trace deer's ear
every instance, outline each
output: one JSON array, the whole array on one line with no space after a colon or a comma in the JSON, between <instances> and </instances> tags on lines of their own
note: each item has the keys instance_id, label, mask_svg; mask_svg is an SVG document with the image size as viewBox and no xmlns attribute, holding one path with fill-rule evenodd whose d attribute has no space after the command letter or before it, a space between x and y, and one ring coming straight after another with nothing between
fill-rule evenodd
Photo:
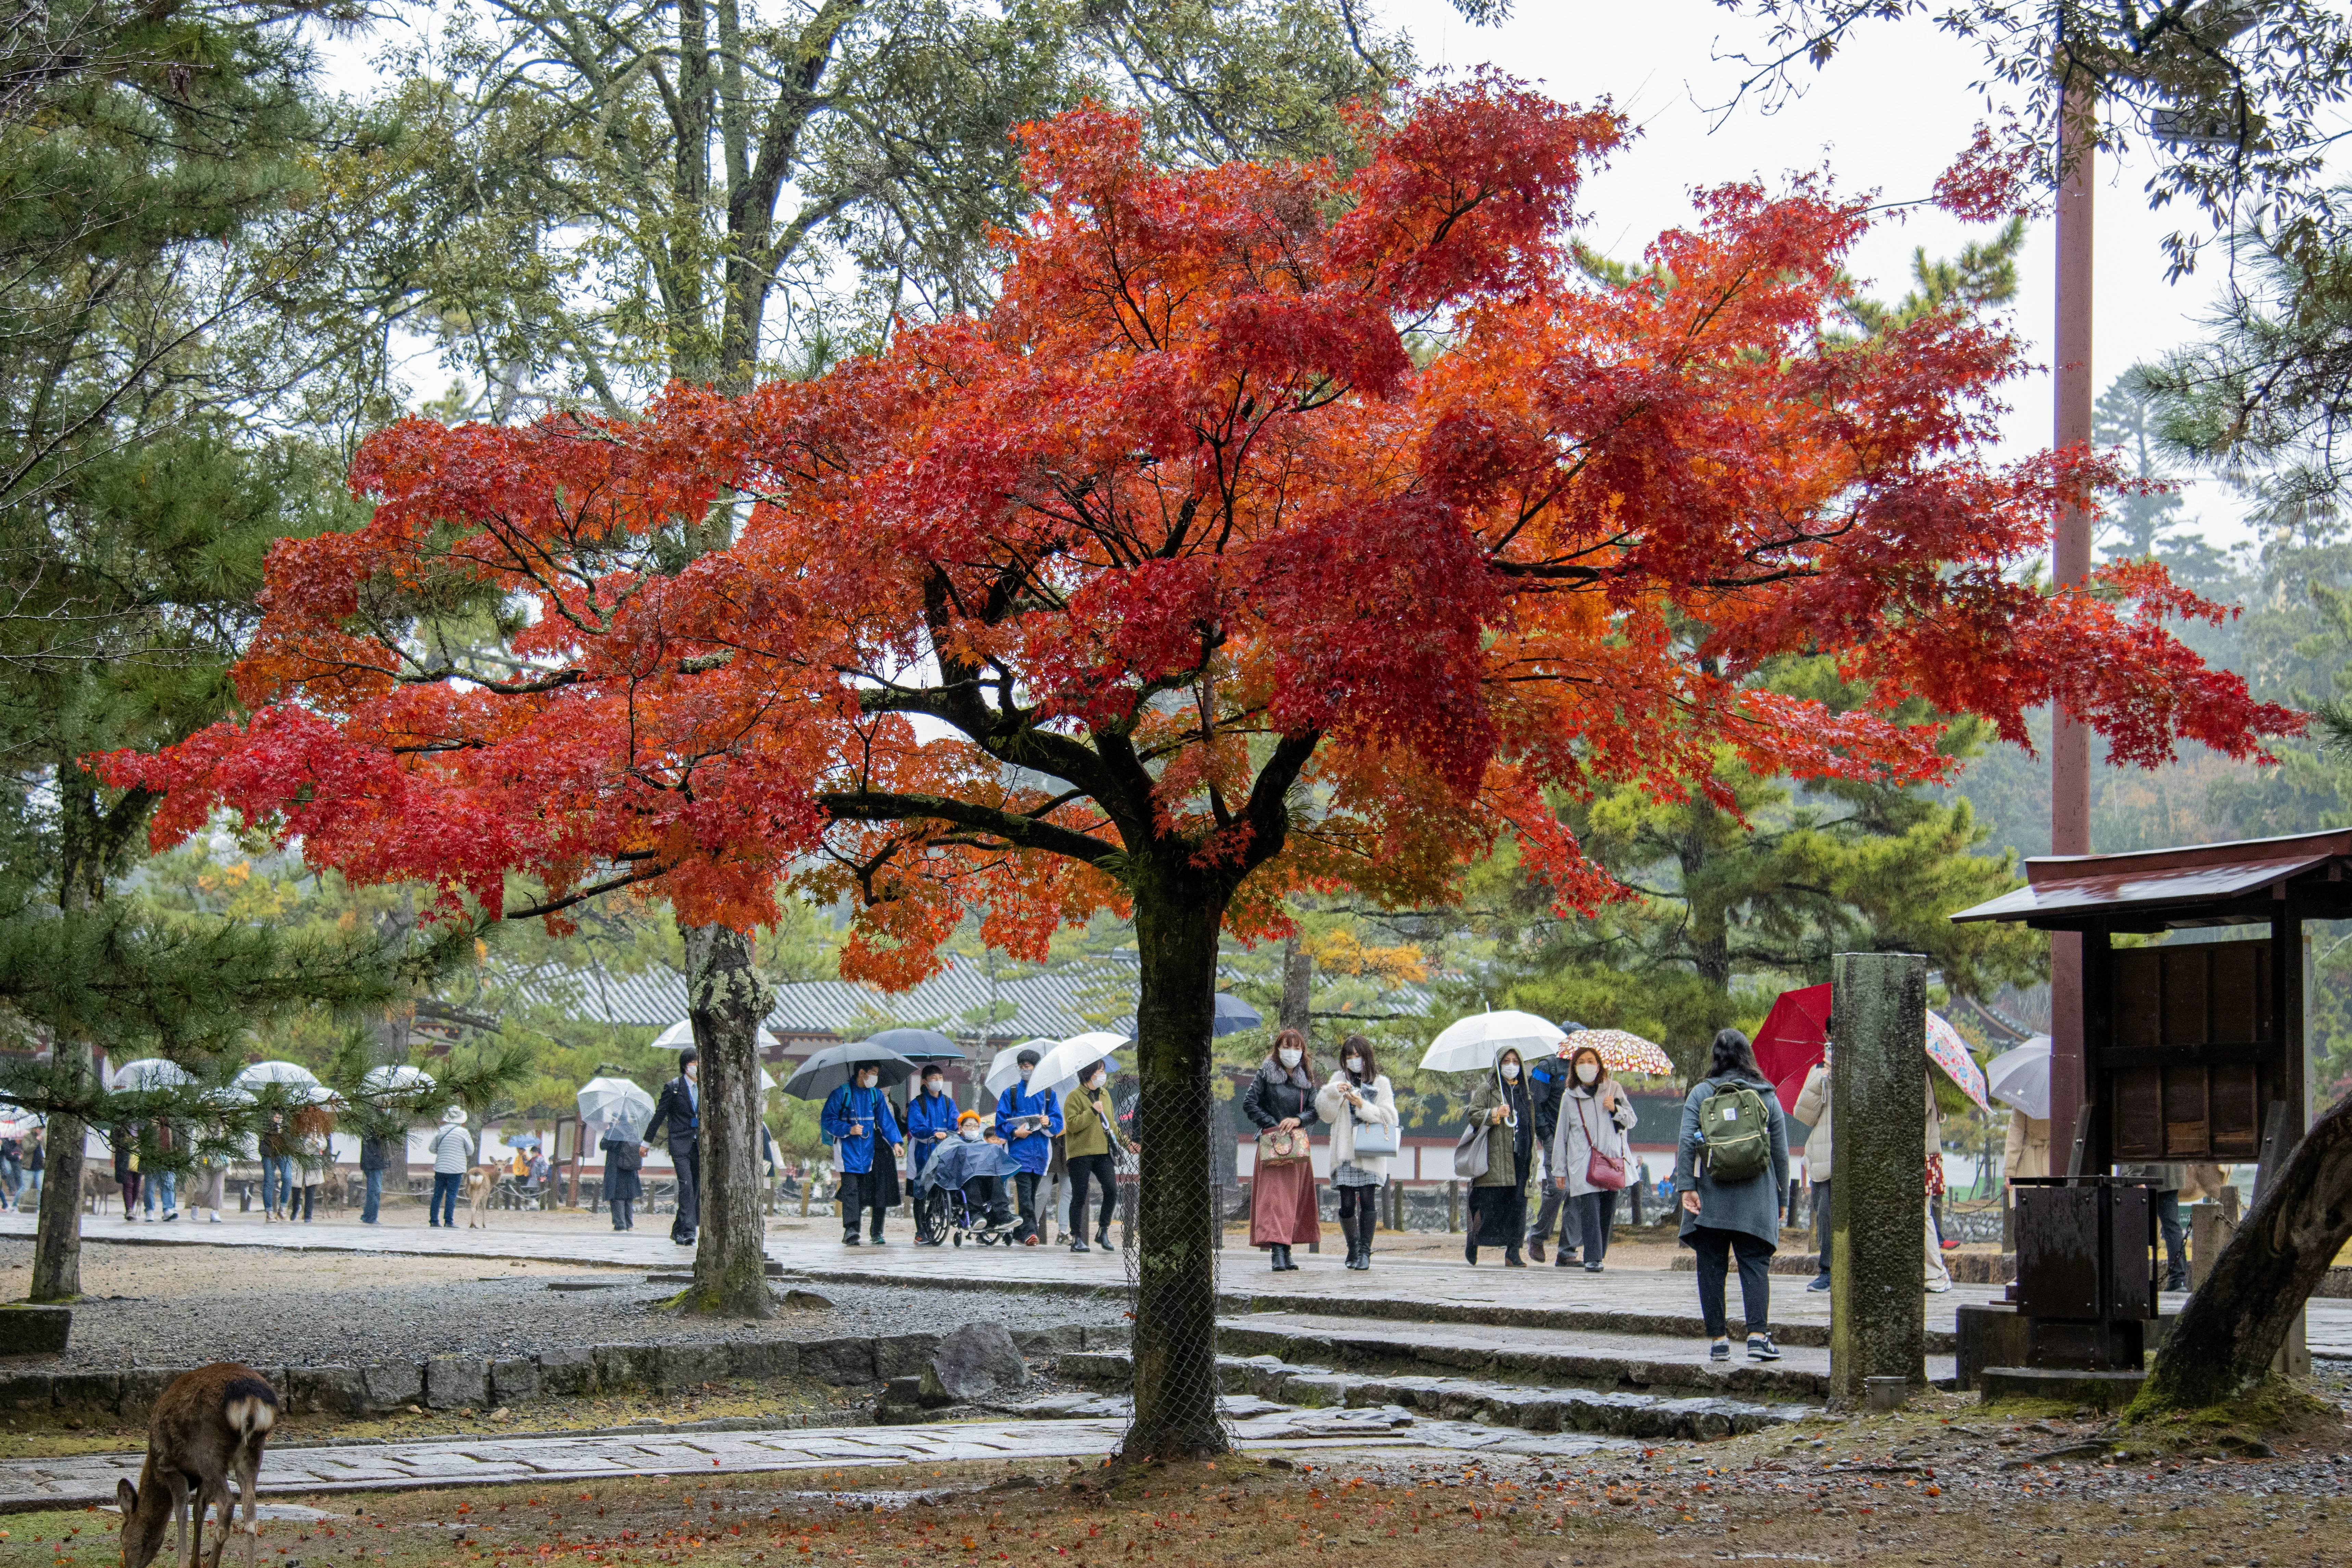
<instances>
[{"instance_id":1,"label":"deer's ear","mask_svg":"<svg viewBox=\"0 0 2352 1568\"><path fill-rule=\"evenodd\" d=\"M137 1491L132 1483L127 1479L119 1479L117 1489L118 1503L126 1521L135 1509L137 1501Z\"/></svg>"}]
</instances>

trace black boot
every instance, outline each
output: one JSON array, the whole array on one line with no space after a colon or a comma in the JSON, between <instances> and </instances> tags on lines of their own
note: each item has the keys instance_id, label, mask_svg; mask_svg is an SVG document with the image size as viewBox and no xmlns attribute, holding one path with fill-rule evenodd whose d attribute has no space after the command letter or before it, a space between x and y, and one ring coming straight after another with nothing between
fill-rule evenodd
<instances>
[{"instance_id":1,"label":"black boot","mask_svg":"<svg viewBox=\"0 0 2352 1568\"><path fill-rule=\"evenodd\" d=\"M1097 1227L1095 1238L1095 1246L1105 1252L1112 1249L1108 1223L1105 1222Z\"/></svg>"},{"instance_id":2,"label":"black boot","mask_svg":"<svg viewBox=\"0 0 2352 1568\"><path fill-rule=\"evenodd\" d=\"M1344 1267L1350 1269L1354 1268L1357 1246L1357 1221L1352 1212L1343 1209L1339 1215L1339 1225L1341 1231L1346 1251L1346 1259Z\"/></svg>"},{"instance_id":3,"label":"black boot","mask_svg":"<svg viewBox=\"0 0 2352 1568\"><path fill-rule=\"evenodd\" d=\"M1360 1216L1356 1247L1353 1258L1352 1267L1360 1271L1369 1269L1372 1247L1373 1225L1369 1215Z\"/></svg>"},{"instance_id":4,"label":"black boot","mask_svg":"<svg viewBox=\"0 0 2352 1568\"><path fill-rule=\"evenodd\" d=\"M1466 1261L1473 1267L1476 1266L1479 1247L1474 1232L1465 1237L1465 1254Z\"/></svg>"},{"instance_id":5,"label":"black boot","mask_svg":"<svg viewBox=\"0 0 2352 1568\"><path fill-rule=\"evenodd\" d=\"M1290 1269L1293 1266L1289 1260L1289 1247L1280 1244L1271 1244L1270 1248L1272 1271L1285 1271Z\"/></svg>"}]
</instances>

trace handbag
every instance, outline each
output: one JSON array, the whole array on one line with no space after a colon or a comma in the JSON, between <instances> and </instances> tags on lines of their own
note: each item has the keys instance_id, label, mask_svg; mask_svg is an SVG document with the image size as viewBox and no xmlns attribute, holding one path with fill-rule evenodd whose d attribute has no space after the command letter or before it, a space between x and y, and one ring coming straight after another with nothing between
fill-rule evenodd
<instances>
[{"instance_id":1,"label":"handbag","mask_svg":"<svg viewBox=\"0 0 2352 1568\"><path fill-rule=\"evenodd\" d=\"M1400 1152L1399 1129L1394 1124L1375 1122L1354 1122L1352 1126L1353 1154L1358 1157L1394 1157Z\"/></svg>"},{"instance_id":2,"label":"handbag","mask_svg":"<svg viewBox=\"0 0 2352 1568\"><path fill-rule=\"evenodd\" d=\"M1305 1129L1271 1129L1261 1131L1257 1138L1257 1164L1266 1166L1280 1165L1297 1163L1308 1159L1310 1154L1310 1139Z\"/></svg>"},{"instance_id":3,"label":"handbag","mask_svg":"<svg viewBox=\"0 0 2352 1568\"><path fill-rule=\"evenodd\" d=\"M1622 1157L1601 1151L1585 1117L1588 1101L1580 1099L1577 1102L1580 1128L1584 1131L1588 1143L1588 1160L1585 1177L1588 1185L1600 1190L1615 1191L1626 1188L1630 1180L1626 1161Z\"/></svg>"},{"instance_id":4,"label":"handbag","mask_svg":"<svg viewBox=\"0 0 2352 1568\"><path fill-rule=\"evenodd\" d=\"M1486 1135L1491 1127L1482 1120L1467 1126L1457 1142L1454 1163L1456 1178L1474 1179L1486 1174L1489 1167L1489 1152Z\"/></svg>"}]
</instances>

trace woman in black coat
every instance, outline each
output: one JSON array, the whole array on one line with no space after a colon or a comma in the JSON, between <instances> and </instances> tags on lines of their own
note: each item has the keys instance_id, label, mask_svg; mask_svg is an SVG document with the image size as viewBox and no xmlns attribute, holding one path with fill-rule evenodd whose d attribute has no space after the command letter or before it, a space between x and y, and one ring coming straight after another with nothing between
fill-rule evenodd
<instances>
[{"instance_id":1,"label":"woman in black coat","mask_svg":"<svg viewBox=\"0 0 2352 1568\"><path fill-rule=\"evenodd\" d=\"M1267 1160L1265 1132L1298 1133L1300 1142L1318 1120L1313 1064L1307 1060L1305 1038L1297 1030L1281 1030L1244 1099L1244 1112L1260 1132L1260 1156L1254 1168L1251 1184L1251 1245L1269 1248L1274 1271L1297 1269L1289 1252L1293 1245L1314 1242L1320 1235L1312 1163L1304 1157L1278 1163Z\"/></svg>"},{"instance_id":2,"label":"woman in black coat","mask_svg":"<svg viewBox=\"0 0 2352 1568\"><path fill-rule=\"evenodd\" d=\"M607 1132L602 1142L605 1159L603 1194L611 1210L614 1227L616 1231L634 1228L633 1205L643 1191L639 1170L646 1146L621 1129Z\"/></svg>"}]
</instances>

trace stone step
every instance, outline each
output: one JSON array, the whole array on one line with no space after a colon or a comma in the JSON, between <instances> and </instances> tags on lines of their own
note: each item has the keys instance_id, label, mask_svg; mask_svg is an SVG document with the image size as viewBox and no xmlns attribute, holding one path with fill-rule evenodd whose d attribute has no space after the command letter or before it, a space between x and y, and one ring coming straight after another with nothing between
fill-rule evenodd
<instances>
[{"instance_id":1,"label":"stone step","mask_svg":"<svg viewBox=\"0 0 2352 1568\"><path fill-rule=\"evenodd\" d=\"M1801 1405L1768 1405L1712 1396L1666 1398L1643 1394L1528 1386L1477 1379L1429 1375L1367 1375L1288 1363L1273 1355L1218 1358L1220 1384L1230 1395L1245 1394L1289 1406L1382 1410L1390 1407L1434 1419L1547 1433L1573 1432L1632 1438L1706 1440L1743 1434L1818 1415L1817 1407ZM1124 1352L1080 1352L1056 1357L1055 1372L1066 1379L1123 1387L1132 1382L1133 1358Z\"/></svg>"},{"instance_id":2,"label":"stone step","mask_svg":"<svg viewBox=\"0 0 2352 1568\"><path fill-rule=\"evenodd\" d=\"M1704 1361L1705 1339L1608 1345L1583 1339L1575 1348L1554 1348L1520 1332L1482 1333L1472 1330L1318 1318L1297 1323L1263 1323L1242 1318L1219 1321L1220 1348L1242 1354L1271 1355L1284 1360L1335 1362L1350 1371L1402 1372L1440 1369L1446 1374L1635 1394L1665 1387L1717 1397L1825 1402L1829 1394L1827 1373L1817 1367L1738 1362L1722 1367ZM1103 1348L1090 1338L1087 1349Z\"/></svg>"}]
</instances>

